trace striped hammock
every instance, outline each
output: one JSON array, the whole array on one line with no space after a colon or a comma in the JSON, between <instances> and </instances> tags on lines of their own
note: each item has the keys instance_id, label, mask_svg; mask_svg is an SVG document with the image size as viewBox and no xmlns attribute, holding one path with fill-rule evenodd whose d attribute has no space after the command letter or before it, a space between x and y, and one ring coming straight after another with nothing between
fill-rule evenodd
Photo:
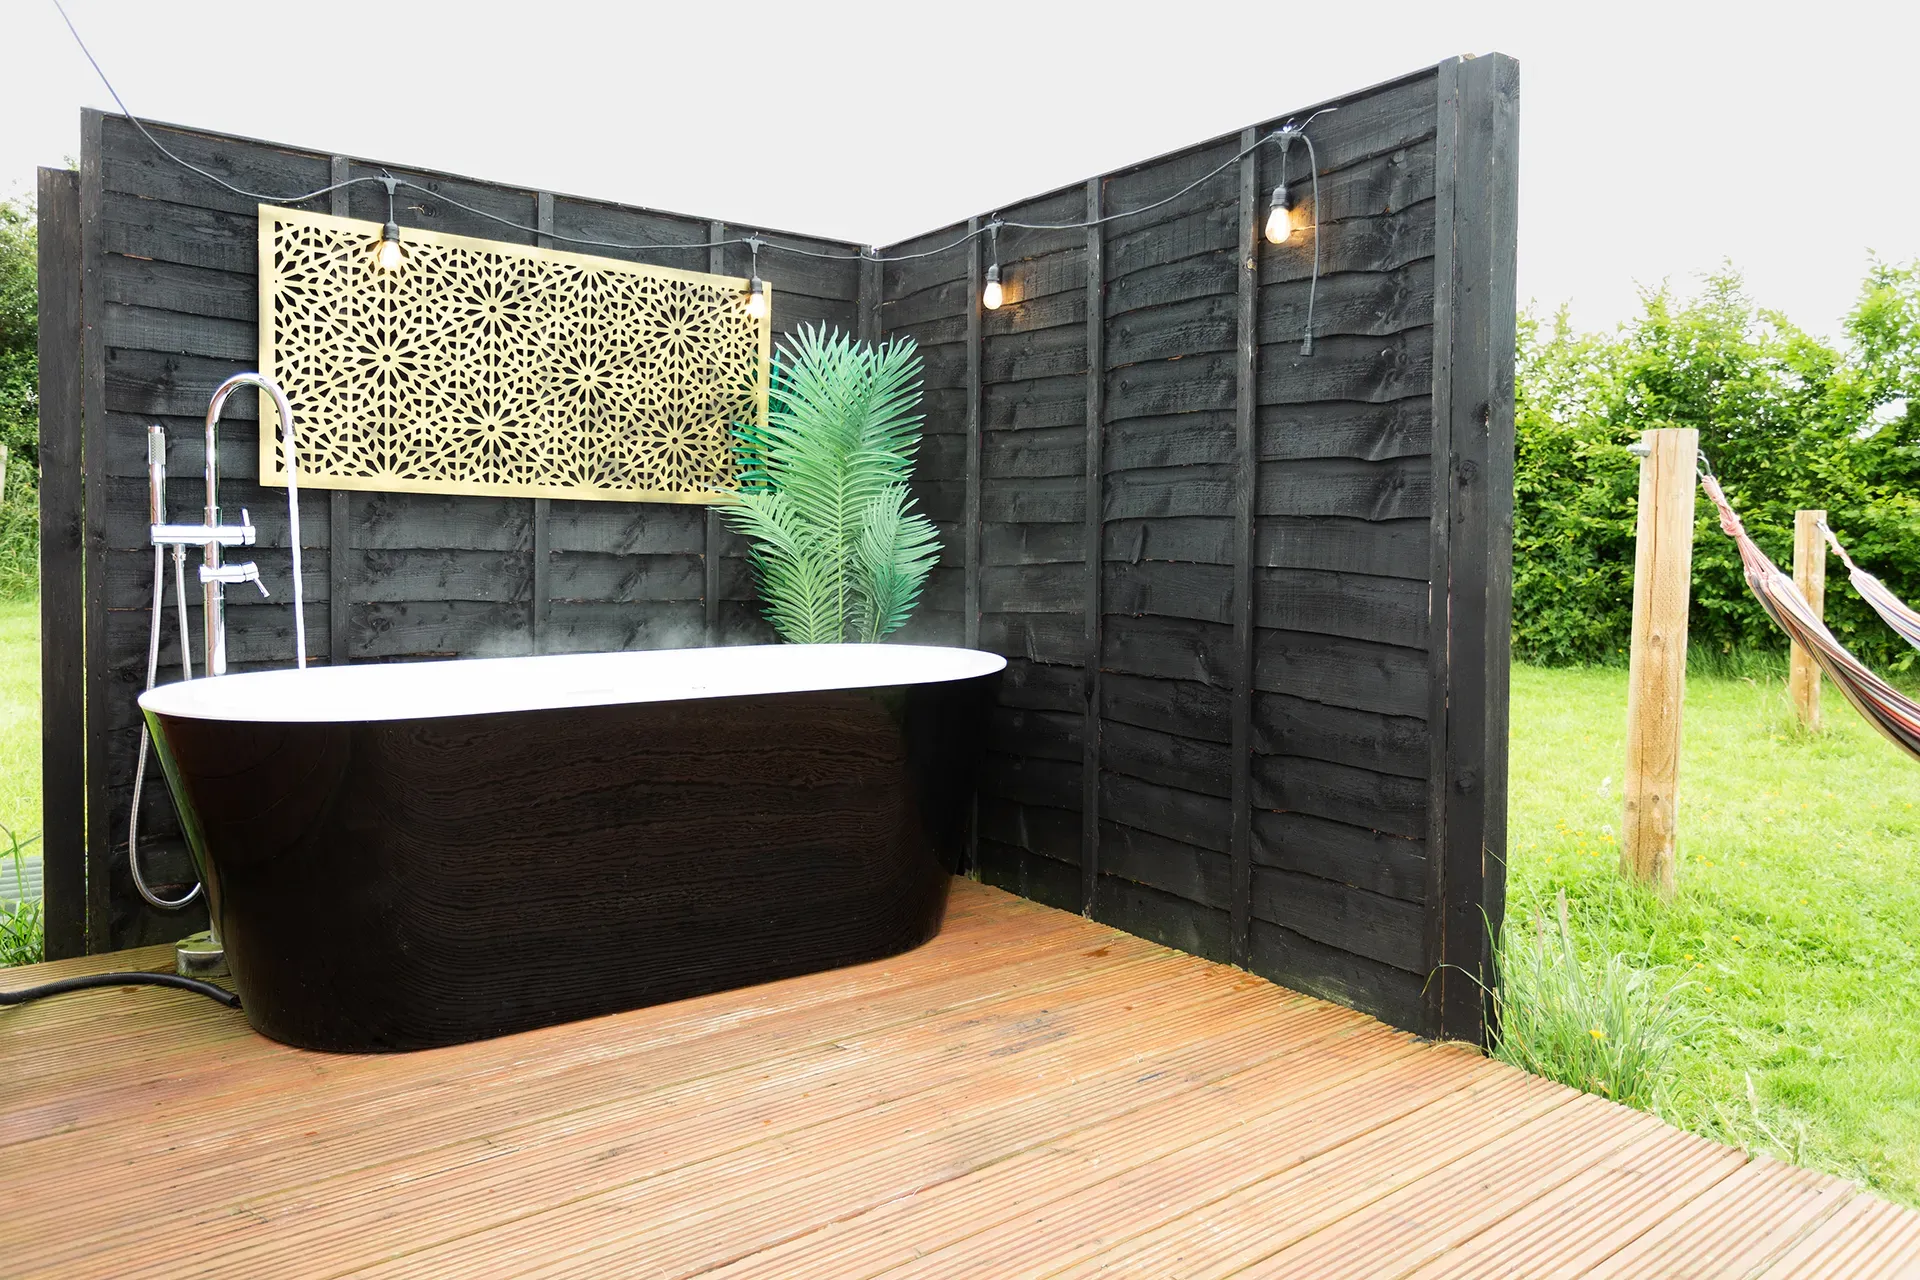
<instances>
[{"instance_id":1,"label":"striped hammock","mask_svg":"<svg viewBox=\"0 0 1920 1280\"><path fill-rule=\"evenodd\" d=\"M1783 573L1750 539L1716 479L1703 471L1700 482L1718 510L1721 528L1738 546L1749 586L1762 608L1789 637L1814 657L1819 666L1867 721L1916 760L1920 760L1920 705L1901 694L1847 651L1827 629L1787 574Z\"/></svg>"},{"instance_id":2,"label":"striped hammock","mask_svg":"<svg viewBox=\"0 0 1920 1280\"><path fill-rule=\"evenodd\" d=\"M1887 624L1912 646L1920 649L1920 615L1897 597L1876 577L1859 568L1852 560L1830 528L1822 521L1819 526L1831 548L1847 567L1850 580L1855 589Z\"/></svg>"}]
</instances>

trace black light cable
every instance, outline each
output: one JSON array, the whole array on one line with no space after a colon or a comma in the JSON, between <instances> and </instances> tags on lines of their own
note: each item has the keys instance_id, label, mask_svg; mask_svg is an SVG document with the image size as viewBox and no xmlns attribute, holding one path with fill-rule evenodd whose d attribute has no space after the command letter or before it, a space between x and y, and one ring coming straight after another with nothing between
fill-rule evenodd
<instances>
[{"instance_id":1,"label":"black light cable","mask_svg":"<svg viewBox=\"0 0 1920 1280\"><path fill-rule=\"evenodd\" d=\"M1320 201L1317 157L1312 139L1304 133L1305 124L1316 117L1309 117L1308 121L1297 127L1289 124L1271 136L1281 148L1279 182L1273 192L1265 234L1269 242L1278 245L1286 242L1291 236L1291 203L1286 182L1287 164L1292 144L1297 138L1308 150L1313 212L1313 252L1304 335L1300 352L1304 358L1313 355L1313 317L1320 266Z\"/></svg>"},{"instance_id":2,"label":"black light cable","mask_svg":"<svg viewBox=\"0 0 1920 1280\"><path fill-rule=\"evenodd\" d=\"M363 183L386 184L391 198L395 186L418 191L436 201L512 229L572 245L637 252L650 252L745 245L759 238L748 235L717 240L637 243L577 237L524 224L463 202L445 193L404 178L365 176L350 178L298 194L281 195L250 191L188 161L169 150L127 106L80 35L60 0L51 0L70 33L125 118L157 152L175 164L242 198L267 203L293 205ZM1037 230L1085 229L1151 212L1182 198L1225 171L1259 147L1298 137L1312 145L1301 131L1316 117L1339 108L1326 106L1298 126L1290 124L1275 133L1268 134L1171 195L1147 205L1083 221L1063 223L1034 223L997 219L987 226ZM988 229L984 227L963 233L935 247L918 252L884 255L866 250L853 254L834 253L761 240L765 247L794 255L829 261L907 262L937 256L967 244ZM387 226L395 233L389 242L398 244L398 224L390 220ZM1316 278L1318 253L1316 237Z\"/></svg>"},{"instance_id":3,"label":"black light cable","mask_svg":"<svg viewBox=\"0 0 1920 1280\"><path fill-rule=\"evenodd\" d=\"M134 986L149 986L176 989L204 996L233 1010L242 1006L238 996L214 984L174 974L138 971L85 975L14 990L0 990L0 1006L15 1006L42 999L92 989Z\"/></svg>"}]
</instances>

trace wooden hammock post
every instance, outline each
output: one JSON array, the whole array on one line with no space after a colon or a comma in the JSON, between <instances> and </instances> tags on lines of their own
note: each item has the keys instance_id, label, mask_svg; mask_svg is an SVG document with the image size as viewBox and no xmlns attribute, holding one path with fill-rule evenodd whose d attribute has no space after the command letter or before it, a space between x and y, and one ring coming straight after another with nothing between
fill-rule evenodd
<instances>
[{"instance_id":1,"label":"wooden hammock post","mask_svg":"<svg viewBox=\"0 0 1920 1280\"><path fill-rule=\"evenodd\" d=\"M1798 510L1795 515L1795 532L1793 558L1793 580L1816 616L1824 618L1824 593L1827 546L1820 528L1826 518L1825 510ZM1821 671L1812 654L1797 643L1792 643L1790 658L1789 691L1792 703L1802 725L1814 732L1821 730Z\"/></svg>"},{"instance_id":2,"label":"wooden hammock post","mask_svg":"<svg viewBox=\"0 0 1920 1280\"><path fill-rule=\"evenodd\" d=\"M1674 889L1678 780L1685 681L1698 433L1694 429L1668 428L1646 430L1640 478L1628 702L1627 757L1623 780L1625 797L1620 867L1623 874L1670 894Z\"/></svg>"}]
</instances>

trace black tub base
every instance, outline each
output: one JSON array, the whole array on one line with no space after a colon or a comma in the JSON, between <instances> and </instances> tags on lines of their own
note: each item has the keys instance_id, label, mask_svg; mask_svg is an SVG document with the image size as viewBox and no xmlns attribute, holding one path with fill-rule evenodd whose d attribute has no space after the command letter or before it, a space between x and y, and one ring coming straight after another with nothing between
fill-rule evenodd
<instances>
[{"instance_id":1,"label":"black tub base","mask_svg":"<svg viewBox=\"0 0 1920 1280\"><path fill-rule=\"evenodd\" d=\"M164 767L188 827L248 1021L263 1034L299 1047L348 1052L407 1050L458 1043L891 956L937 933L961 842L991 675L921 683L375 720L238 721L149 710Z\"/></svg>"}]
</instances>

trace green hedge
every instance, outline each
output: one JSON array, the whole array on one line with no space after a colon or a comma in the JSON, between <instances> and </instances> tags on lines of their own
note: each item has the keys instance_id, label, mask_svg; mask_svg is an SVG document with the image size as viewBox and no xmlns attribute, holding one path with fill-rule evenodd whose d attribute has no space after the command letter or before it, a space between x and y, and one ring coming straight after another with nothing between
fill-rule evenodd
<instances>
[{"instance_id":1,"label":"green hedge","mask_svg":"<svg viewBox=\"0 0 1920 1280\"><path fill-rule=\"evenodd\" d=\"M1784 568L1790 564L1794 510L1821 507L1858 562L1909 601L1920 602L1920 371L1920 266L1874 264L1848 321L1845 346L1833 347L1754 306L1731 271L1709 278L1699 296L1681 301L1664 289L1646 294L1640 313L1611 336L1575 333L1562 312L1549 321L1522 316L1517 368L1514 650L1525 660L1551 665L1623 662L1629 641L1638 463L1627 449L1647 427L1692 427L1755 540ZM1721 533L1703 496L1698 505L1690 634L1692 648L1710 657L1785 644L1746 590L1734 545ZM1859 600L1836 560L1830 564L1826 619L1843 642L1876 667L1906 670L1917 656Z\"/></svg>"},{"instance_id":2,"label":"green hedge","mask_svg":"<svg viewBox=\"0 0 1920 1280\"><path fill-rule=\"evenodd\" d=\"M0 502L0 598L34 595L38 582L37 236L33 207L14 201L0 202L0 443L7 445L8 457L4 502Z\"/></svg>"}]
</instances>

